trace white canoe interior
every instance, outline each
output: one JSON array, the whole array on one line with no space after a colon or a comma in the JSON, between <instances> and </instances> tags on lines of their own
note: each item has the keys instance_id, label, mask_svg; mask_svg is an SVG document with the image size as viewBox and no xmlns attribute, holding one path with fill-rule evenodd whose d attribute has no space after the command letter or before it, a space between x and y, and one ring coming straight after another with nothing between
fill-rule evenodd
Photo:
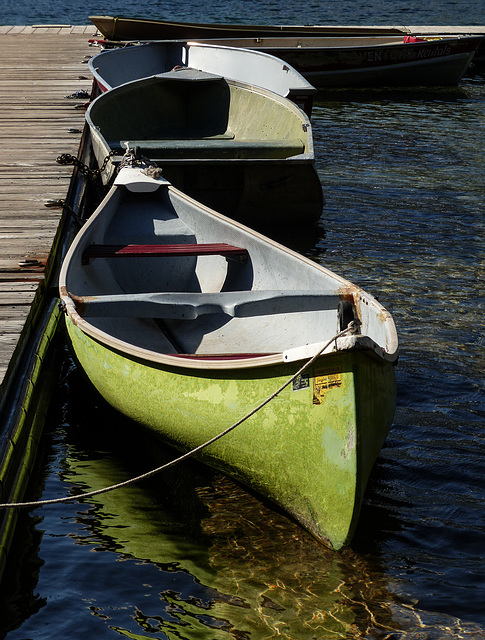
<instances>
[{"instance_id":1,"label":"white canoe interior","mask_svg":"<svg viewBox=\"0 0 485 640\"><path fill-rule=\"evenodd\" d=\"M143 177L139 169L127 168L121 170L113 188L76 238L64 262L60 278L61 295L74 322L85 331L113 346L153 360L165 362L165 356L189 354L196 357L232 356L240 361L257 360L259 364L284 362L283 353L330 339L340 330L338 308L341 300L353 301L355 315L362 321L361 335L342 339L342 346L359 343L391 361L397 357L397 337L391 316L373 297L330 271L192 200L162 180Z\"/></svg>"},{"instance_id":2,"label":"white canoe interior","mask_svg":"<svg viewBox=\"0 0 485 640\"><path fill-rule=\"evenodd\" d=\"M123 152L128 148L138 147L144 155L164 165L191 161L220 161L293 160L313 163L313 144L310 123L307 116L292 102L270 91L233 80L226 80L221 76L190 69L181 69L121 85L99 96L89 107L85 118L91 129L95 149L101 147L101 159L112 150Z\"/></svg>"}]
</instances>

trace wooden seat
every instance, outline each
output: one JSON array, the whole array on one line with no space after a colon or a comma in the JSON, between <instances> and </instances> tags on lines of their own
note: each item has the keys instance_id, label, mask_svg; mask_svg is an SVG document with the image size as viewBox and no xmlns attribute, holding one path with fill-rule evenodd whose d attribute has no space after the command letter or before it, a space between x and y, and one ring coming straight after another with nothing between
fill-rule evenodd
<instances>
[{"instance_id":1,"label":"wooden seat","mask_svg":"<svg viewBox=\"0 0 485 640\"><path fill-rule=\"evenodd\" d=\"M238 247L224 243L209 243L207 244L148 244L144 245L132 244L125 245L117 244L93 244L89 246L83 251L82 260L83 265L89 264L90 260L97 258L160 257L193 256L222 255L221 256L237 258L240 260L246 260L249 252L244 248Z\"/></svg>"}]
</instances>

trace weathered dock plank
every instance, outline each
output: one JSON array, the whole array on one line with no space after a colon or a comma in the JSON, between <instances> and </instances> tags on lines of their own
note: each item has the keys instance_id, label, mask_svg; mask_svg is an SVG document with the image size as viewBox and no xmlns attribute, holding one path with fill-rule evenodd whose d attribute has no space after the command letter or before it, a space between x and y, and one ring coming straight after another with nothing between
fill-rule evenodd
<instances>
[{"instance_id":1,"label":"weathered dock plank","mask_svg":"<svg viewBox=\"0 0 485 640\"><path fill-rule=\"evenodd\" d=\"M62 208L46 208L45 200L64 200L68 196L73 168L56 164L59 153L78 153L84 125L84 109L74 108L82 101L65 97L81 90L90 92L91 83L85 62L88 56L98 52L88 47L88 38L94 34L94 27L73 28L58 25L54 27L0 27L0 198L0 490L2 503L22 501L29 480L52 388L52 362L55 356L54 337L61 313L48 287L53 285L44 272L45 265L55 254L53 247L63 219ZM17 512L13 510L0 513L0 580L2 575L17 521Z\"/></svg>"},{"instance_id":2,"label":"weathered dock plank","mask_svg":"<svg viewBox=\"0 0 485 640\"><path fill-rule=\"evenodd\" d=\"M66 198L73 167L57 165L56 159L60 153L77 154L84 122L84 109L78 108L85 100L65 97L79 91L91 91L91 80L86 64L87 58L99 51L89 48L88 39L96 32L93 26L71 27L67 25L0 26L0 48L2 52L0 63L0 404L26 332L32 304L43 282L43 266L51 250L63 209L46 208L44 201ZM38 259L38 263L25 266L28 259Z\"/></svg>"}]
</instances>

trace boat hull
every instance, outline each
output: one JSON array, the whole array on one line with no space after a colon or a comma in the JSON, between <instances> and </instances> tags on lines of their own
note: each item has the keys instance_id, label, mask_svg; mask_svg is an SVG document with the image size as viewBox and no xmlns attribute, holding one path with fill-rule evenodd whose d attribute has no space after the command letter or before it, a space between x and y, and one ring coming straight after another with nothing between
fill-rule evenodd
<instances>
[{"instance_id":1,"label":"boat hull","mask_svg":"<svg viewBox=\"0 0 485 640\"><path fill-rule=\"evenodd\" d=\"M368 477L392 422L395 405L395 381L393 364L365 350L349 350L321 356L310 370L247 421L197 455L199 460L245 484L276 504L293 517L319 540L333 549L339 549L350 541L356 525ZM77 327L68 316L66 323L73 352L92 383L113 407L184 452L199 446L237 421L275 391L297 371L301 363L289 363L232 370L192 369L173 367L133 357L103 344Z\"/></svg>"},{"instance_id":2,"label":"boat hull","mask_svg":"<svg viewBox=\"0 0 485 640\"><path fill-rule=\"evenodd\" d=\"M329 50L320 56L317 52L307 51L305 57L297 50L277 50L272 54L294 65L298 71L318 88L345 87L400 86L443 86L456 85L464 75L475 53L476 46L471 47L469 42L459 41L439 41L385 46L366 49L342 49L335 51Z\"/></svg>"},{"instance_id":3,"label":"boat hull","mask_svg":"<svg viewBox=\"0 0 485 640\"><path fill-rule=\"evenodd\" d=\"M392 35L408 33L400 27L378 26L288 25L254 25L174 22L116 16L90 16L90 20L105 37L111 40L185 39L239 37L295 35L293 36L316 35L337 35L341 37L363 34Z\"/></svg>"},{"instance_id":4,"label":"boat hull","mask_svg":"<svg viewBox=\"0 0 485 640\"><path fill-rule=\"evenodd\" d=\"M365 38L284 38L246 38L202 41L207 44L223 43L227 46L255 49L281 59L290 65L318 89L333 88L388 86L445 86L456 85L466 72L481 41L481 37L441 38L404 42L402 38L369 37Z\"/></svg>"},{"instance_id":5,"label":"boat hull","mask_svg":"<svg viewBox=\"0 0 485 640\"><path fill-rule=\"evenodd\" d=\"M272 228L276 225L297 223L302 224L313 223L321 217L325 201L320 180L312 161L305 160L301 162L289 160L247 161L188 160L177 164L158 161L162 168L164 177L172 184L192 198L233 219L260 229ZM100 167L112 150L98 136L96 131L92 131L93 151ZM112 182L117 166L116 162L108 161L102 177L104 183L108 185Z\"/></svg>"}]
</instances>

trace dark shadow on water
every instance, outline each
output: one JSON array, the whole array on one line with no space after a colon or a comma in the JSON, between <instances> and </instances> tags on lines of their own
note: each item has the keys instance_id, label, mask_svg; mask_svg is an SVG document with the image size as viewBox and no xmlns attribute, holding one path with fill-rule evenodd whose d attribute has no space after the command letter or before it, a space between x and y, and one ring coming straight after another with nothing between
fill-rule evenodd
<instances>
[{"instance_id":1,"label":"dark shadow on water","mask_svg":"<svg viewBox=\"0 0 485 640\"><path fill-rule=\"evenodd\" d=\"M377 102L384 103L404 103L438 101L452 103L467 98L466 86L461 85L456 87L391 87L385 88L381 87L371 88L349 88L320 90L316 95L314 99L315 106L324 105L330 102L352 102L373 103ZM462 81L467 84L472 80Z\"/></svg>"},{"instance_id":2,"label":"dark shadow on water","mask_svg":"<svg viewBox=\"0 0 485 640\"><path fill-rule=\"evenodd\" d=\"M485 68L483 64L477 65L472 64L465 75L457 86L443 87L424 86L416 87L400 87L396 86L382 87L342 88L331 88L319 90L314 99L315 106L323 105L333 102L352 102L371 103L380 102L384 104L389 103L400 103L405 104L415 102L430 102L435 101L452 103L468 99L471 91L485 89Z\"/></svg>"}]
</instances>

